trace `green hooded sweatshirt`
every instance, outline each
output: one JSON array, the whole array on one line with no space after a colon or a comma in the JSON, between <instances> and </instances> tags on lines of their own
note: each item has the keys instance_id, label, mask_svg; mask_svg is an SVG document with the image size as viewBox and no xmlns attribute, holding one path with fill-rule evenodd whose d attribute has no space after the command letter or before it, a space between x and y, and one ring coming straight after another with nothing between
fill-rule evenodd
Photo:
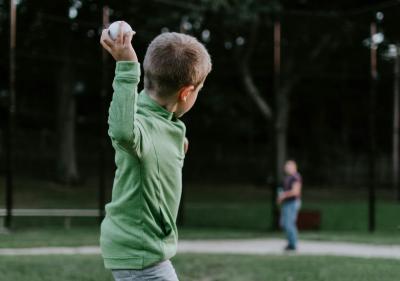
<instances>
[{"instance_id":1,"label":"green hooded sweatshirt","mask_svg":"<svg viewBox=\"0 0 400 281\"><path fill-rule=\"evenodd\" d=\"M185 155L184 150L185 124L148 96L145 91L137 94L137 87L140 80L140 63L123 61L117 62L113 84L114 93L110 107L108 120L109 128L108 132L115 150L115 158L116 168L111 202L105 205L106 214L101 226L100 244L105 267L109 269L141 269L171 258L176 254L178 237L176 221L181 196L182 184L182 169Z\"/></svg>"}]
</instances>

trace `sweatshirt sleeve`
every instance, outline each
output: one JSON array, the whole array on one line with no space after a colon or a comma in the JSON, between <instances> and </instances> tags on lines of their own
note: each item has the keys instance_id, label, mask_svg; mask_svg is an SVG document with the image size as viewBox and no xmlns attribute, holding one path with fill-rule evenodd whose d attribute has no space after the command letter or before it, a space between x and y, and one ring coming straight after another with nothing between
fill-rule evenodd
<instances>
[{"instance_id":1,"label":"sweatshirt sleeve","mask_svg":"<svg viewBox=\"0 0 400 281\"><path fill-rule=\"evenodd\" d=\"M139 130L136 124L136 113L138 93L137 88L140 78L140 63L125 61L121 61L116 63L115 75L112 86L114 91L109 110L108 123L109 126L108 133L112 140L118 144L126 148L134 148L136 147L135 143L139 136Z\"/></svg>"}]
</instances>

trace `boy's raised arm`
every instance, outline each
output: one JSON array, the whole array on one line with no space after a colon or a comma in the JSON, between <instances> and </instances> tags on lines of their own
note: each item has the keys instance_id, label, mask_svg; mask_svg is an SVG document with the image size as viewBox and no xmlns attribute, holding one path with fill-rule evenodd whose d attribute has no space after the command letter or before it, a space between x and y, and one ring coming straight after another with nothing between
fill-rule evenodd
<instances>
[{"instance_id":1,"label":"boy's raised arm","mask_svg":"<svg viewBox=\"0 0 400 281\"><path fill-rule=\"evenodd\" d=\"M135 52L132 46L131 42L134 32L122 33L120 25L120 31L115 41L110 38L108 34L108 29L104 29L99 43L113 56L116 61L115 78L114 76L113 87L114 92L111 104L109 110L109 116L108 120L110 137L120 144L127 147L135 147L135 138L138 137L138 130L135 124L135 119L137 96L137 86L140 80L140 66Z\"/></svg>"}]
</instances>

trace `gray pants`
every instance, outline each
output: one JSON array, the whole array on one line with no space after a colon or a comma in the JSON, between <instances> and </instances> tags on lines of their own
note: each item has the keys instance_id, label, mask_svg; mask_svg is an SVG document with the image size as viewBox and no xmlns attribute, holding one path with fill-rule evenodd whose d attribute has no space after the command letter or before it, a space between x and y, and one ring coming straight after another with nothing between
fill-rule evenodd
<instances>
[{"instance_id":1,"label":"gray pants","mask_svg":"<svg viewBox=\"0 0 400 281\"><path fill-rule=\"evenodd\" d=\"M179 281L174 268L169 259L153 266L140 270L124 269L120 269L112 270L113 278L114 276L115 281L175 281Z\"/></svg>"}]
</instances>

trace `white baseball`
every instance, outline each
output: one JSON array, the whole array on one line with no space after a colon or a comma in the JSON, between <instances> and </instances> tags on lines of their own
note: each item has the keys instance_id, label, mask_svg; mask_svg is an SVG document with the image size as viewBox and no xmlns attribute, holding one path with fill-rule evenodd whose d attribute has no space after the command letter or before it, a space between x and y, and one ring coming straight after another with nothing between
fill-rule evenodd
<instances>
[{"instance_id":1,"label":"white baseball","mask_svg":"<svg viewBox=\"0 0 400 281\"><path fill-rule=\"evenodd\" d=\"M121 21L116 21L111 24L108 29L108 33L110 37L112 40L116 40L119 30ZM127 23L123 21L122 22L122 26L121 26L123 34L133 31L130 25Z\"/></svg>"}]
</instances>

